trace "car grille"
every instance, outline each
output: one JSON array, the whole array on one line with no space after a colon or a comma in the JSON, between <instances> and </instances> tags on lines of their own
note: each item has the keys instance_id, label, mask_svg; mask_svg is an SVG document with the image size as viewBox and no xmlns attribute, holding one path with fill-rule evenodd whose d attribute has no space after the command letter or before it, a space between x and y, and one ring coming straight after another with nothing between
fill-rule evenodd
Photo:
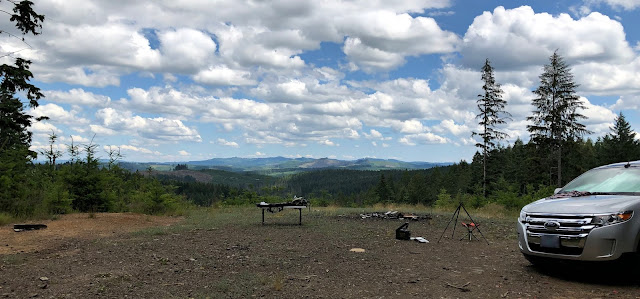
<instances>
[{"instance_id":1,"label":"car grille","mask_svg":"<svg viewBox=\"0 0 640 299\"><path fill-rule=\"evenodd\" d=\"M586 239L590 231L596 227L592 222L593 215L580 215L528 214L524 222L526 227L526 235L530 250L535 251L549 253L571 255L578 255L582 254ZM559 240L559 244L558 248L544 247L541 241L544 235L558 236Z\"/></svg>"}]
</instances>

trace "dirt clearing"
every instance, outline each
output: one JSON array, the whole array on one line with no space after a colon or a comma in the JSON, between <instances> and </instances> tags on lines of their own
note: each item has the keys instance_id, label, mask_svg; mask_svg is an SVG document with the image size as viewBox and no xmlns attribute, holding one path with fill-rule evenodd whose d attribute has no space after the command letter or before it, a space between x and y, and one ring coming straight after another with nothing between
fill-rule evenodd
<instances>
[{"instance_id":1,"label":"dirt clearing","mask_svg":"<svg viewBox=\"0 0 640 299\"><path fill-rule=\"evenodd\" d=\"M98 213L94 214L78 213L80 214L63 215L58 220L32 221L28 223L41 223L47 225L49 228L39 230L18 232L14 232L11 225L0 226L0 254L27 253L55 247L67 240L72 239L94 239L136 231L149 227L166 226L177 223L181 219L173 217L165 217L126 213Z\"/></svg>"},{"instance_id":2,"label":"dirt clearing","mask_svg":"<svg viewBox=\"0 0 640 299\"><path fill-rule=\"evenodd\" d=\"M404 220L361 219L356 209L344 213L319 209L303 212L303 226L297 225L297 210L267 215L265 225L261 225L261 212L256 207L200 211L171 226L171 218L154 222L141 215L139 226L124 223L107 229L98 222L104 215L91 218L76 215L79 227L96 227L81 234L70 236L57 235L56 221L50 222L47 230L16 233L3 226L2 240L9 235L30 234L60 240L34 251L0 254L0 296L12 298L36 297L43 298L131 297L136 298L242 298L261 297L276 298L520 298L601 298L608 297L635 298L640 296L640 275L629 271L638 264L603 271L599 267L588 265L578 269L560 264L548 269L533 268L518 252L513 221L509 219L476 219L489 242L461 240L463 228L458 222L453 239L451 226L441 242L437 241L449 219L447 215L434 215L432 220L410 222L411 236L426 238L430 243L395 240L395 230ZM116 233L126 226L140 228L152 225L161 225L140 232Z\"/></svg>"}]
</instances>

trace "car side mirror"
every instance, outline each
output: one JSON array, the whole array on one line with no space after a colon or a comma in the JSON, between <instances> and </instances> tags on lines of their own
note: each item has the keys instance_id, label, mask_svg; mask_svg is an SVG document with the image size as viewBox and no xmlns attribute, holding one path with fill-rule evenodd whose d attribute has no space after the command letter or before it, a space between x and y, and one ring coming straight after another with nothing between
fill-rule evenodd
<instances>
[{"instance_id":1,"label":"car side mirror","mask_svg":"<svg viewBox=\"0 0 640 299\"><path fill-rule=\"evenodd\" d=\"M562 188L556 188L554 191L554 195L558 193Z\"/></svg>"}]
</instances>

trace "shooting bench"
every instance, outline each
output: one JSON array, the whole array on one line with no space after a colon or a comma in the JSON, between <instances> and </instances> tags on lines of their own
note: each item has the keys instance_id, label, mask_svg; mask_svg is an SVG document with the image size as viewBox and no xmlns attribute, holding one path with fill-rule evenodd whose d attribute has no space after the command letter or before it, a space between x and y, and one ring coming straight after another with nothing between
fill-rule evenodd
<instances>
[{"instance_id":1,"label":"shooting bench","mask_svg":"<svg viewBox=\"0 0 640 299\"><path fill-rule=\"evenodd\" d=\"M262 209L262 223L264 226L265 218L265 210L271 213L275 213L283 211L285 209L299 209L299 225L301 225L302 213L302 209L310 207L308 201L302 198L294 198L293 202L277 203L267 203L265 202L257 203L256 206Z\"/></svg>"}]
</instances>

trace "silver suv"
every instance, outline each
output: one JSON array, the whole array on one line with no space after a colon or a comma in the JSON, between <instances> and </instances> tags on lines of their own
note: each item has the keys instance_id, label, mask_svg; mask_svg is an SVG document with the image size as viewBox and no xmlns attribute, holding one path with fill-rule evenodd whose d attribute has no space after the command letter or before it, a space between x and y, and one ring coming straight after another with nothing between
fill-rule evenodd
<instances>
[{"instance_id":1,"label":"silver suv","mask_svg":"<svg viewBox=\"0 0 640 299\"><path fill-rule=\"evenodd\" d=\"M562 188L557 189L554 195L534 202L523 207L518 220L517 229L520 250L528 260L534 263L552 258L569 260L598 261L614 260L620 258L623 253L637 252L640 238L640 161L628 163L620 163L603 166L590 170L575 179Z\"/></svg>"}]
</instances>

